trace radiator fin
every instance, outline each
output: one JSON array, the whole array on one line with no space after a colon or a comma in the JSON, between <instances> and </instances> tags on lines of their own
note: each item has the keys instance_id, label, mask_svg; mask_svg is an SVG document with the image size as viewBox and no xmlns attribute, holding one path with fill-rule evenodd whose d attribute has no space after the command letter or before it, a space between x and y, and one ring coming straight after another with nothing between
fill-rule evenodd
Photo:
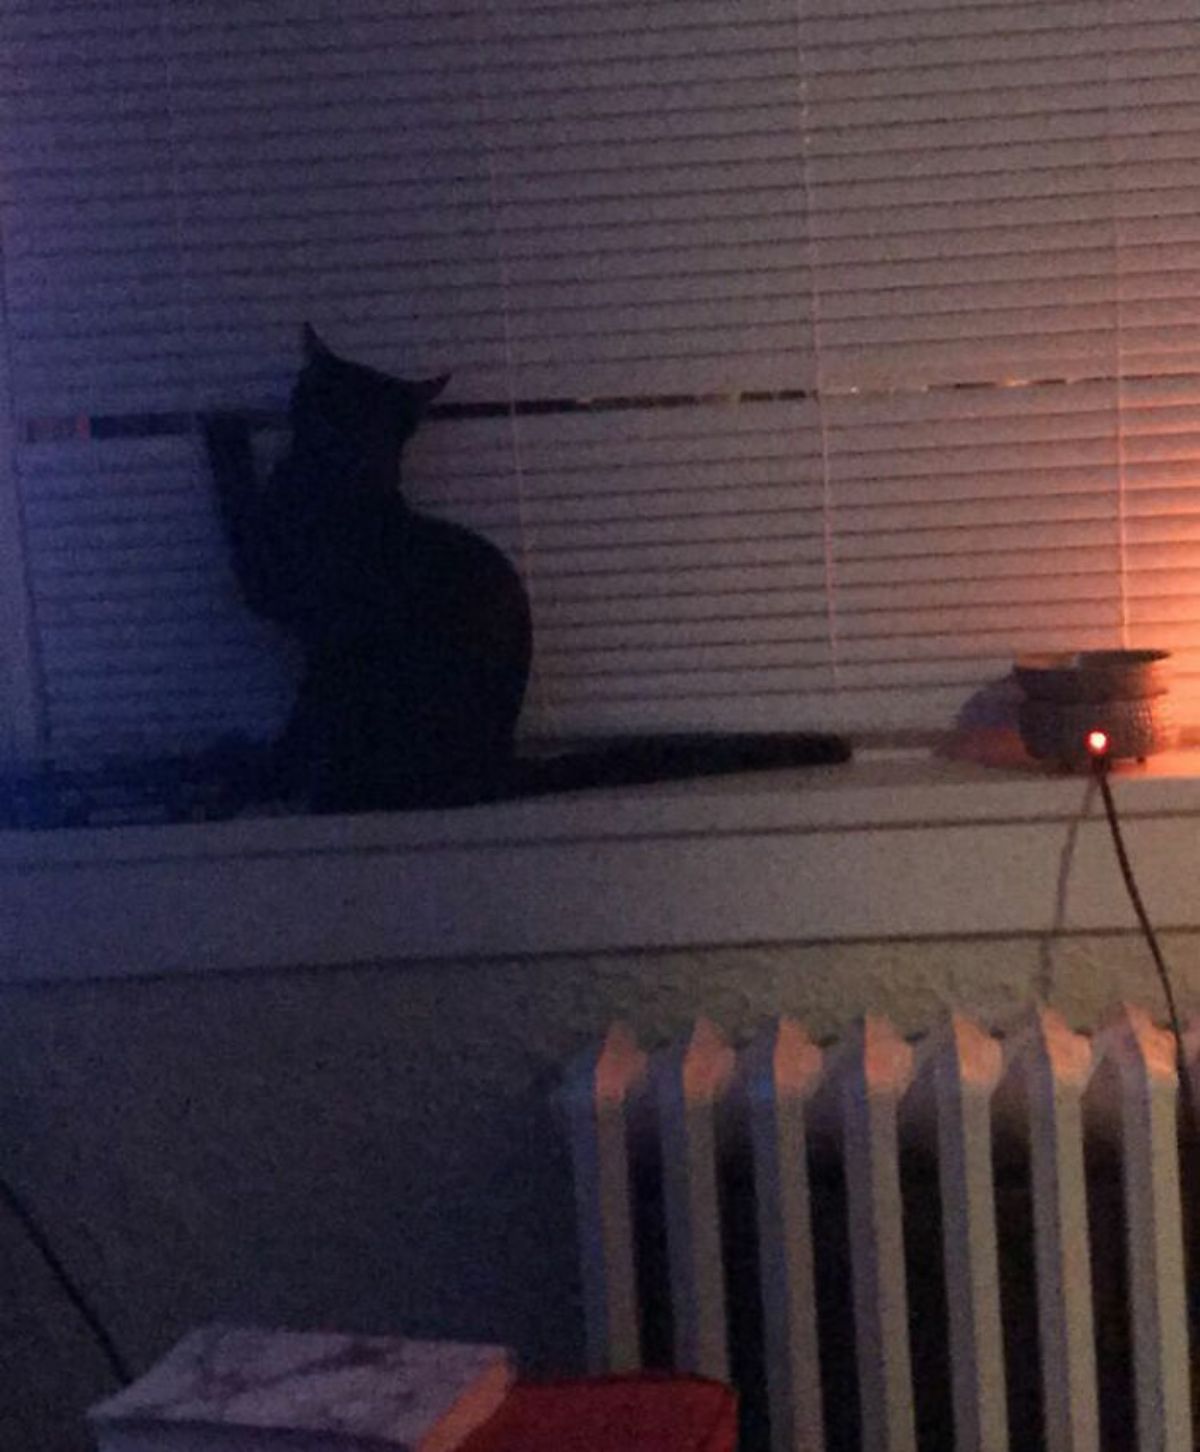
<instances>
[{"instance_id":1,"label":"radiator fin","mask_svg":"<svg viewBox=\"0 0 1200 1452\"><path fill-rule=\"evenodd\" d=\"M953 1291L947 1298L956 1448L960 1452L1004 1452L1008 1445L989 1102L1002 1070L1002 1052L998 1043L971 1021L957 1015L923 1047L917 1081L927 1083L933 1099L937 1130L937 1161L942 1217L946 1283Z\"/></svg>"},{"instance_id":2,"label":"radiator fin","mask_svg":"<svg viewBox=\"0 0 1200 1452\"><path fill-rule=\"evenodd\" d=\"M630 1115L635 1093L644 1085L647 1060L626 1026L614 1024L600 1049L579 1059L572 1067L560 1096L570 1129L587 1328L589 1369L595 1373L631 1371L641 1366L630 1168Z\"/></svg>"},{"instance_id":3,"label":"radiator fin","mask_svg":"<svg viewBox=\"0 0 1200 1452\"><path fill-rule=\"evenodd\" d=\"M784 1018L763 1031L740 1057L740 1085L748 1110L752 1134L764 1320L764 1349L772 1452L823 1452L824 1445L807 1154L806 1118L811 1097L821 1078L823 1056L798 1023Z\"/></svg>"},{"instance_id":4,"label":"radiator fin","mask_svg":"<svg viewBox=\"0 0 1200 1452\"><path fill-rule=\"evenodd\" d=\"M904 1250L897 1119L900 1100L912 1076L912 1051L885 1019L868 1018L855 1028L831 1058L828 1090L836 1099L846 1179L863 1452L913 1452L915 1441Z\"/></svg>"},{"instance_id":5,"label":"radiator fin","mask_svg":"<svg viewBox=\"0 0 1200 1452\"><path fill-rule=\"evenodd\" d=\"M1008 1073L1023 1095L1029 1136L1038 1305L1047 1447L1053 1452L1098 1452L1099 1430L1082 1125L1082 1099L1092 1068L1090 1044L1050 1011L1038 1009L1011 1045Z\"/></svg>"},{"instance_id":6,"label":"radiator fin","mask_svg":"<svg viewBox=\"0 0 1200 1452\"><path fill-rule=\"evenodd\" d=\"M1156 1028L1143 1010L1125 1005L1097 1040L1098 1062L1115 1068L1113 1076L1097 1076L1099 1088L1110 1088L1117 1102L1106 1108L1119 1125L1130 1277L1130 1307L1138 1446L1171 1452L1183 1452L1191 1447L1185 1279L1177 1151L1175 1043L1171 1034Z\"/></svg>"},{"instance_id":7,"label":"radiator fin","mask_svg":"<svg viewBox=\"0 0 1200 1452\"><path fill-rule=\"evenodd\" d=\"M720 1223L717 1161L718 1109L734 1075L734 1054L715 1027L701 1019L686 1044L672 1046L652 1057L651 1072L661 1130L663 1154L662 1173L675 1335L675 1359L679 1369L724 1380L728 1378L729 1363L726 1339L726 1301Z\"/></svg>"}]
</instances>

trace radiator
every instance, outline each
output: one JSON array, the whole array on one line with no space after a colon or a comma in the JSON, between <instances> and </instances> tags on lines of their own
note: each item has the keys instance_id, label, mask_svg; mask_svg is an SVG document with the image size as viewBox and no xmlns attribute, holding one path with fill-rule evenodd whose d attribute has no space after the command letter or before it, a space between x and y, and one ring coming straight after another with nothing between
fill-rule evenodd
<instances>
[{"instance_id":1,"label":"radiator","mask_svg":"<svg viewBox=\"0 0 1200 1452\"><path fill-rule=\"evenodd\" d=\"M1076 1035L1056 1014L1040 1009L1002 1040L960 1015L913 1044L882 1019L869 1018L833 1046L817 1046L798 1022L779 1021L736 1050L711 1023L698 1022L687 1039L646 1053L622 1025L572 1067L561 1091L572 1147L589 1360L596 1372L662 1365L735 1382L746 1404L745 1443L783 1452L1045 1449L1078 1452L1108 1447L1180 1452L1192 1445L1185 1268L1174 1040L1138 1008L1125 1007L1095 1036Z\"/></svg>"}]
</instances>

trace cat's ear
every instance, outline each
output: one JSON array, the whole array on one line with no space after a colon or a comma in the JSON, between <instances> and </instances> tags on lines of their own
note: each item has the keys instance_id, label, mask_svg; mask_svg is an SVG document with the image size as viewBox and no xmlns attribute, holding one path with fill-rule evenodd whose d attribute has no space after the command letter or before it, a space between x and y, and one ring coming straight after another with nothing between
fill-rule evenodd
<instances>
[{"instance_id":1,"label":"cat's ear","mask_svg":"<svg viewBox=\"0 0 1200 1452\"><path fill-rule=\"evenodd\" d=\"M422 380L412 385L422 405L427 406L433 402L444 390L452 375L448 372L433 379Z\"/></svg>"},{"instance_id":2,"label":"cat's ear","mask_svg":"<svg viewBox=\"0 0 1200 1452\"><path fill-rule=\"evenodd\" d=\"M304 322L302 329L302 348L305 361L310 363L320 359L332 356L331 351L317 333L310 323Z\"/></svg>"}]
</instances>

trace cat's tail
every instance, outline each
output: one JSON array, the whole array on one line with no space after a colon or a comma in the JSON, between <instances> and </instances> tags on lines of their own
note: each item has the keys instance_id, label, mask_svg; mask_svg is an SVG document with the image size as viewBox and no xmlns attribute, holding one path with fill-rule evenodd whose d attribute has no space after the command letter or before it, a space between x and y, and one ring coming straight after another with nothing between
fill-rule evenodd
<instances>
[{"instance_id":1,"label":"cat's tail","mask_svg":"<svg viewBox=\"0 0 1200 1452\"><path fill-rule=\"evenodd\" d=\"M604 787L634 786L685 779L843 763L853 754L849 740L837 734L809 732L709 733L632 736L517 758L506 777L500 796L520 797Z\"/></svg>"}]
</instances>

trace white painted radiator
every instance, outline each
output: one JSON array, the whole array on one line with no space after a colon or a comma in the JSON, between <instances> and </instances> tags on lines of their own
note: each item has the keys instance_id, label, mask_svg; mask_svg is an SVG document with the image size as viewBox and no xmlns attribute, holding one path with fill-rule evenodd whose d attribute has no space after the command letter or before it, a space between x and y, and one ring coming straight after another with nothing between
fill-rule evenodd
<instances>
[{"instance_id":1,"label":"white painted radiator","mask_svg":"<svg viewBox=\"0 0 1200 1452\"><path fill-rule=\"evenodd\" d=\"M1043 1446L1053 1452L1089 1452L1107 1446L1178 1452L1192 1446L1174 1040L1139 1009L1125 1008L1095 1037L1080 1036L1046 1010L1002 1041L961 1016L912 1045L883 1020L869 1019L833 1047L817 1047L798 1023L782 1020L736 1052L709 1023L698 1023L689 1039L646 1054L627 1030L615 1025L602 1046L573 1066L563 1090L572 1143L590 1362L596 1372L659 1364L734 1381L747 1402L748 1438L780 1452L948 1448L967 1452Z\"/></svg>"}]
</instances>

